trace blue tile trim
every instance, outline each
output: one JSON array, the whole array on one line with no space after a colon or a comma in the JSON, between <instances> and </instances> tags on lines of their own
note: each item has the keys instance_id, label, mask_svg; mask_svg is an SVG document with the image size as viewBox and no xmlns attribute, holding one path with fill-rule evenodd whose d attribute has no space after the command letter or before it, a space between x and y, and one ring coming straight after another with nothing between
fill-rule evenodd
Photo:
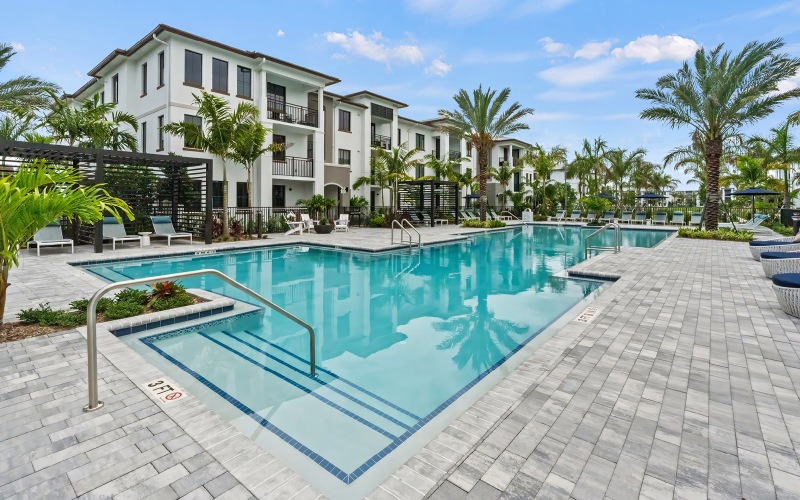
<instances>
[{"instance_id":1,"label":"blue tile trim","mask_svg":"<svg viewBox=\"0 0 800 500\"><path fill-rule=\"evenodd\" d=\"M118 337L171 325L187 321L197 313L193 313L165 319L152 321L144 324L112 330L111 333ZM233 310L233 305L228 305L206 310L200 314L200 317L205 317L231 311Z\"/></svg>"},{"instance_id":2,"label":"blue tile trim","mask_svg":"<svg viewBox=\"0 0 800 500\"><path fill-rule=\"evenodd\" d=\"M411 430L410 426L400 421L380 410L354 397L316 377L313 377L308 373L295 367L259 348L245 341L226 331L220 333L264 355L278 363L307 378L322 386L326 387L330 390L342 396L356 404L363 407L381 417L406 430Z\"/></svg>"},{"instance_id":3,"label":"blue tile trim","mask_svg":"<svg viewBox=\"0 0 800 500\"><path fill-rule=\"evenodd\" d=\"M317 371L324 373L341 382L354 388L389 407L416 420L420 420L420 417L406 410L368 390L317 365ZM249 331L245 330L244 333L268 345L297 360L307 364L309 360L303 358L285 349L274 343L260 337Z\"/></svg>"},{"instance_id":4,"label":"blue tile trim","mask_svg":"<svg viewBox=\"0 0 800 500\"><path fill-rule=\"evenodd\" d=\"M197 334L224 349L288 383L340 412L386 437L394 442L398 437L383 429L371 422L319 394L295 381L290 379L271 369L265 365L234 349L224 344L202 332ZM407 428L407 426L402 427Z\"/></svg>"}]
</instances>

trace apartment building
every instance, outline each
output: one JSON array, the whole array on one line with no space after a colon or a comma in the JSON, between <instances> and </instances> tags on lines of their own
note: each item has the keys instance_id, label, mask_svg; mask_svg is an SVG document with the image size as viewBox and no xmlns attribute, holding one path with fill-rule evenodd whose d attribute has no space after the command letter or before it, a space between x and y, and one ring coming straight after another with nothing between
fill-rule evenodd
<instances>
[{"instance_id":1,"label":"apartment building","mask_svg":"<svg viewBox=\"0 0 800 500\"><path fill-rule=\"evenodd\" d=\"M363 186L353 193L352 185L360 177L369 176L372 147L389 150L400 145L419 149L418 159L432 153L438 157L469 158L459 168L477 173L477 160L471 147L461 138L451 137L441 129L441 119L419 121L400 116L398 112L408 104L366 90L343 95L330 91L328 87L339 82L338 78L257 52L240 49L165 25L159 25L130 48L115 50L89 72L91 80L70 96L77 104L98 94L101 101L116 103L118 109L134 114L139 124L139 150L143 152L207 158L206 153L163 131L162 127L171 122L190 121L203 125L193 98L203 90L224 97L234 109L241 102L252 102L259 110L261 122L272 130L268 141L286 144L285 151L265 154L254 167L252 200L255 206L295 206L299 200L321 193L347 206L352 196L362 196L379 206L382 198L377 187ZM218 157L214 160L213 208L222 208L223 168L227 171L229 205L243 207L247 204L247 176L244 167L230 161L224 166ZM490 165L496 167L503 161L518 162L530 144L511 138L502 138L490 154ZM511 189L519 189L522 183L533 178L533 172L527 168L515 176ZM489 185L489 201L494 205L499 190L496 182ZM414 177L433 175L423 165L408 174Z\"/></svg>"}]
</instances>

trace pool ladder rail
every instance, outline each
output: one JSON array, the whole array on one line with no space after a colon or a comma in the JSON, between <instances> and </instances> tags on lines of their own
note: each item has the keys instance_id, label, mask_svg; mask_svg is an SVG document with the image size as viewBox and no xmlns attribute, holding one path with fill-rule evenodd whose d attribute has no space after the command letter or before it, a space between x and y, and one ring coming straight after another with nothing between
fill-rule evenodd
<instances>
[{"instance_id":1,"label":"pool ladder rail","mask_svg":"<svg viewBox=\"0 0 800 500\"><path fill-rule=\"evenodd\" d=\"M613 250L615 254L621 251L621 229L618 223L611 222L606 224L602 227L587 236L584 241L584 254L585 260L589 258L590 251L602 251ZM590 246L590 240L595 236L605 231L610 228L613 228L614 232L614 247L594 246Z\"/></svg>"},{"instance_id":2,"label":"pool ladder rail","mask_svg":"<svg viewBox=\"0 0 800 500\"><path fill-rule=\"evenodd\" d=\"M421 236L418 230L406 219L402 219L402 221L394 220L392 221L391 232L391 244L394 245L395 241L395 228L400 229L400 244L405 244L405 237L409 238L408 239L409 250L413 244L413 235L407 230L410 229L416 234L417 240L416 246L421 249Z\"/></svg>"},{"instance_id":3,"label":"pool ladder rail","mask_svg":"<svg viewBox=\"0 0 800 500\"><path fill-rule=\"evenodd\" d=\"M208 275L217 277L226 283L254 298L266 306L306 329L309 334L310 345L309 364L309 372L312 377L316 377L315 348L315 331L310 325L261 295L231 278L225 274L215 269L202 269L197 270L110 283L99 289L89 301L87 308L87 354L88 376L88 394L89 404L82 409L86 412L94 411L103 407L103 402L99 401L98 393L96 322L97 305L100 299L110 291L135 286L150 284L183 278Z\"/></svg>"}]
</instances>

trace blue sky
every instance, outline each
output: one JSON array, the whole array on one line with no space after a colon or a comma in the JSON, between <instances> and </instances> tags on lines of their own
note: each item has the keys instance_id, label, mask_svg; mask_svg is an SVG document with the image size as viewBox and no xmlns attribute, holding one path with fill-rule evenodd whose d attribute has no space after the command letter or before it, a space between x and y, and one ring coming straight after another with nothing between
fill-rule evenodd
<instances>
[{"instance_id":1,"label":"blue sky","mask_svg":"<svg viewBox=\"0 0 800 500\"><path fill-rule=\"evenodd\" d=\"M660 124L642 121L637 116L646 104L633 97L637 88L652 86L659 76L673 71L699 46L712 47L722 42L737 52L747 41L783 37L787 42L786 51L800 57L800 1L686 0L647 2L639 0L397 0L393 2L316 0L277 2L154 2L142 0L116 12L111 1L72 2L68 9L54 8L55 2L9 1L3 6L6 19L35 19L35 23L19 22L5 23L0 40L17 46L19 51L1 78L30 73L52 80L71 93L88 80L85 73L115 48L127 48L161 22L247 50L258 50L338 77L343 81L330 89L340 94L367 89L410 104L401 114L416 119L433 118L439 108L452 108L452 96L459 88L472 89L478 85L512 88L511 98L536 110L528 129L517 136L549 147L560 143L572 152L584 138L604 137L612 147L647 148L650 161L659 162L670 148L688 142L689 130L671 130ZM800 106L800 102L785 106L753 130L762 134ZM800 85L799 76L784 85Z\"/></svg>"}]
</instances>

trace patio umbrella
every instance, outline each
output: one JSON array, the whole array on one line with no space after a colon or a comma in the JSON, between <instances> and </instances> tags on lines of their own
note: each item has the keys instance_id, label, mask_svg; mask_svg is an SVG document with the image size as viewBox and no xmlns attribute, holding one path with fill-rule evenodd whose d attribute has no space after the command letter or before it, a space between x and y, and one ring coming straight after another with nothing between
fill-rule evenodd
<instances>
[{"instance_id":1,"label":"patio umbrella","mask_svg":"<svg viewBox=\"0 0 800 500\"><path fill-rule=\"evenodd\" d=\"M667 196L649 192L647 192L640 195L636 196L636 198L641 199L651 200L660 199L665 199L668 197Z\"/></svg>"},{"instance_id":2,"label":"patio umbrella","mask_svg":"<svg viewBox=\"0 0 800 500\"><path fill-rule=\"evenodd\" d=\"M607 200L614 201L615 199L613 195L605 193L601 193L598 195L596 195L600 198L607 199Z\"/></svg>"},{"instance_id":3,"label":"patio umbrella","mask_svg":"<svg viewBox=\"0 0 800 500\"><path fill-rule=\"evenodd\" d=\"M749 188L732 193L732 196L752 196L753 215L755 215L755 196L769 196L780 195L781 193L766 189L762 188L754 187Z\"/></svg>"}]
</instances>

